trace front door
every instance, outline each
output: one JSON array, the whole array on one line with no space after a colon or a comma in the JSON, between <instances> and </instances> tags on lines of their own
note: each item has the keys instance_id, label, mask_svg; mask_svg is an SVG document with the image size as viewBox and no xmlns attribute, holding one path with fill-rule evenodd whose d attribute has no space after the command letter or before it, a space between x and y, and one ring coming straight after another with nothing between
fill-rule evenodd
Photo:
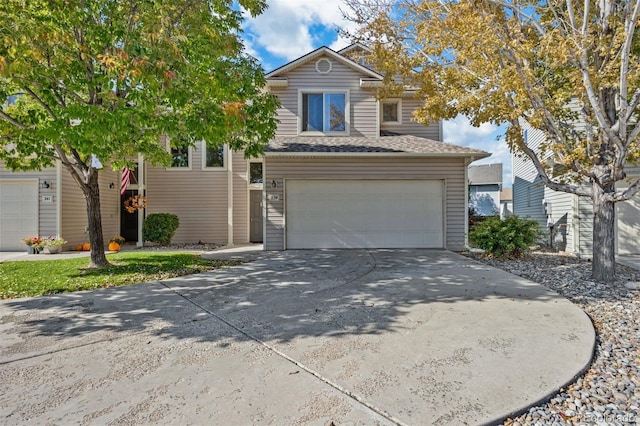
<instances>
[{"instance_id":1,"label":"front door","mask_svg":"<svg viewBox=\"0 0 640 426\"><path fill-rule=\"evenodd\" d=\"M252 190L250 193L250 241L256 243L263 243L263 223L262 200L262 190Z\"/></svg>"},{"instance_id":2,"label":"front door","mask_svg":"<svg viewBox=\"0 0 640 426\"><path fill-rule=\"evenodd\" d=\"M121 196L120 231L120 235L128 242L138 242L138 218L139 210L135 210L133 213L129 213L124 206L124 202L129 198L138 194L138 189L134 190L126 190L124 195Z\"/></svg>"}]
</instances>

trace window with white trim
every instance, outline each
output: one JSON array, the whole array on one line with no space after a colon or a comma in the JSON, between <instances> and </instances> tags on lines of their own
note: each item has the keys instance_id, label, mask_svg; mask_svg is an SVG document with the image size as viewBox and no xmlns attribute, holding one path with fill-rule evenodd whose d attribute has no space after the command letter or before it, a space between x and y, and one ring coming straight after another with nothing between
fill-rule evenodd
<instances>
[{"instance_id":1,"label":"window with white trim","mask_svg":"<svg viewBox=\"0 0 640 426\"><path fill-rule=\"evenodd\" d=\"M381 102L381 113L382 123L397 124L401 124L402 120L401 114L402 108L401 99L390 99Z\"/></svg>"},{"instance_id":2,"label":"window with white trim","mask_svg":"<svg viewBox=\"0 0 640 426\"><path fill-rule=\"evenodd\" d=\"M300 99L301 105L301 132L310 132L336 134L348 134L349 130L349 101L347 92L314 92L310 91L301 93Z\"/></svg>"},{"instance_id":3,"label":"window with white trim","mask_svg":"<svg viewBox=\"0 0 640 426\"><path fill-rule=\"evenodd\" d=\"M189 141L186 137L180 136L171 141L167 137L167 150L171 155L171 162L169 168L172 169L183 169L187 170L191 169L191 145Z\"/></svg>"},{"instance_id":4,"label":"window with white trim","mask_svg":"<svg viewBox=\"0 0 640 426\"><path fill-rule=\"evenodd\" d=\"M203 148L203 169L223 169L225 166L225 162L226 148L224 145L216 146L208 146L205 140L202 142Z\"/></svg>"},{"instance_id":5,"label":"window with white trim","mask_svg":"<svg viewBox=\"0 0 640 426\"><path fill-rule=\"evenodd\" d=\"M263 162L249 162L249 185L263 185Z\"/></svg>"}]
</instances>

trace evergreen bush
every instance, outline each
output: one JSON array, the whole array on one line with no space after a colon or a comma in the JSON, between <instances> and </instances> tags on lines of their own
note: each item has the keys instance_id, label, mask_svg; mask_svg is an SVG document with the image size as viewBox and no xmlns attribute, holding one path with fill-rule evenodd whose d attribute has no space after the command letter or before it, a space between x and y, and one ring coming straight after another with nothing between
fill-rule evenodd
<instances>
[{"instance_id":1,"label":"evergreen bush","mask_svg":"<svg viewBox=\"0 0 640 426\"><path fill-rule=\"evenodd\" d=\"M143 226L143 239L146 241L151 241L166 245L170 244L173 237L179 225L179 219L177 215L168 213L155 213L147 216L144 221Z\"/></svg>"},{"instance_id":2,"label":"evergreen bush","mask_svg":"<svg viewBox=\"0 0 640 426\"><path fill-rule=\"evenodd\" d=\"M477 223L469 233L470 243L475 246L484 250L488 254L498 257L509 257L518 258L523 256L529 252L531 246L535 244L540 237L540 233L537 221L526 218L520 218L517 216L510 216L503 220L498 217L491 217L481 222Z\"/></svg>"}]
</instances>

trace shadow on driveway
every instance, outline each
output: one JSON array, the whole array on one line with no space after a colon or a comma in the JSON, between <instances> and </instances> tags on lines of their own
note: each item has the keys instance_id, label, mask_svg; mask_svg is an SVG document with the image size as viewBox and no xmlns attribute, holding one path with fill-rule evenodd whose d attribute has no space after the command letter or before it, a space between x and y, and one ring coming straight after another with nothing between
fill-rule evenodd
<instances>
[{"instance_id":1,"label":"shadow on driveway","mask_svg":"<svg viewBox=\"0 0 640 426\"><path fill-rule=\"evenodd\" d=\"M595 336L586 314L558 295L537 284L443 250L330 250L314 251L261 252L242 266L164 281L88 292L6 301L0 304L0 328L4 336L0 345L0 388L0 408L14 424L30 418L42 422L74 421L85 415L99 422L151 421L154 412L165 422L180 418L188 409L190 422L232 420L231 423L300 423L336 421L442 424L479 423L503 418L545 398L582 371L591 360ZM67 356L78 361L68 386L82 382L92 389L108 390L102 402L79 403L78 396L70 395L52 409L35 416L28 408L48 398L70 379L47 375L27 380L25 371L43 365L65 371L74 365ZM123 403L116 387L141 387L131 402ZM207 395L204 401L186 400L182 406L175 401L197 391ZM158 358L151 368L135 368L140 362L155 353ZM69 414L62 409L71 405L81 407ZM300 391L291 403L288 389ZM214 410L206 401L223 400ZM120 379L108 375L115 369L122 372ZM8 391L9 383L26 393ZM212 388L205 378L222 383ZM183 357L196 360L183 367ZM148 397L162 388L166 394ZM229 399L235 390L242 398ZM40 391L28 394L36 385Z\"/></svg>"}]
</instances>

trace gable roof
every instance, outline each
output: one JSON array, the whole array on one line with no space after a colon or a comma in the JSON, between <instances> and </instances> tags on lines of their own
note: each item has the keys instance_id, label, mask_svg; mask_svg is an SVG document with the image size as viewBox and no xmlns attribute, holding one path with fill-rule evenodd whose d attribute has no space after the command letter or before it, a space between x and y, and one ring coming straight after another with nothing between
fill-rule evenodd
<instances>
[{"instance_id":1,"label":"gable roof","mask_svg":"<svg viewBox=\"0 0 640 426\"><path fill-rule=\"evenodd\" d=\"M325 46L323 46L297 59L279 67L266 74L265 78L270 79L286 73L300 66L324 55L328 56L361 73L371 78L382 80L384 76L366 67L361 65L356 62Z\"/></svg>"},{"instance_id":2,"label":"gable roof","mask_svg":"<svg viewBox=\"0 0 640 426\"><path fill-rule=\"evenodd\" d=\"M479 150L414 136L397 134L390 136L383 136L378 138L364 137L328 137L320 136L316 137L304 136L275 137L265 150L265 156L269 157L284 156L303 156L307 155L318 156L322 155L329 156L344 156L362 154L369 156L408 156L431 157L461 157L477 159L488 157L492 154Z\"/></svg>"},{"instance_id":3,"label":"gable roof","mask_svg":"<svg viewBox=\"0 0 640 426\"><path fill-rule=\"evenodd\" d=\"M364 44L359 42L356 42L336 52L342 55L344 55L348 53L353 50L359 49L364 51L367 52L371 52L370 48Z\"/></svg>"},{"instance_id":4,"label":"gable roof","mask_svg":"<svg viewBox=\"0 0 640 426\"><path fill-rule=\"evenodd\" d=\"M502 176L502 163L496 163L490 164L469 166L468 171L468 178L470 185L502 184L503 177Z\"/></svg>"}]
</instances>

